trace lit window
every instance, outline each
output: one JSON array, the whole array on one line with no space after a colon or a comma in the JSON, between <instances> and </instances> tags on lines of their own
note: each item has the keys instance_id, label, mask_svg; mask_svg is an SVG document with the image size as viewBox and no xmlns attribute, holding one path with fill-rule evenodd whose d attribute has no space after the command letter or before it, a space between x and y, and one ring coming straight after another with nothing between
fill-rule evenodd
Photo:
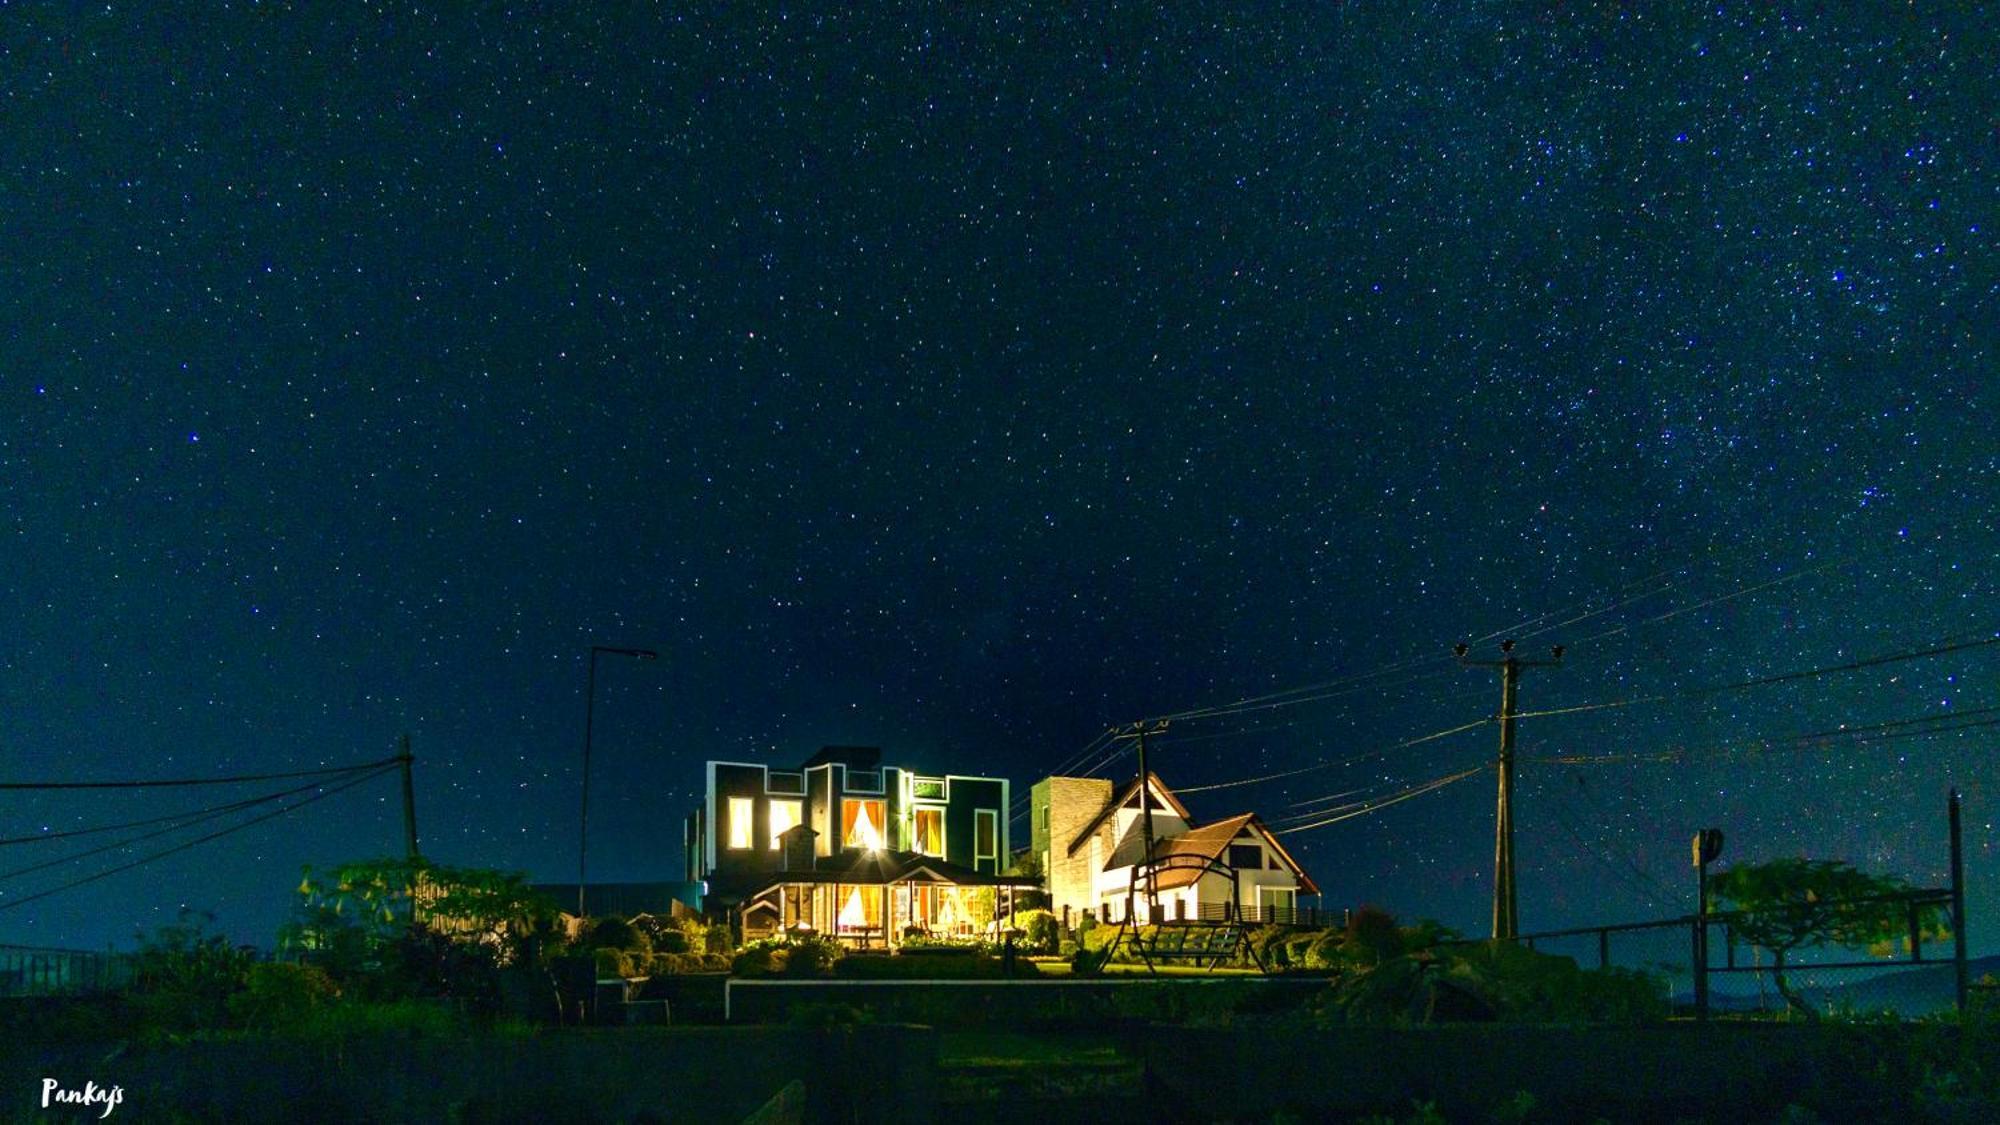
<instances>
[{"instance_id":1,"label":"lit window","mask_svg":"<svg viewBox=\"0 0 2000 1125\"><path fill-rule=\"evenodd\" d=\"M781 835L802 822L802 803L794 800L774 800L769 803L770 849L775 850L781 848Z\"/></svg>"},{"instance_id":2,"label":"lit window","mask_svg":"<svg viewBox=\"0 0 2000 1125\"><path fill-rule=\"evenodd\" d=\"M728 847L732 849L747 849L752 846L754 807L754 799L733 797L728 799Z\"/></svg>"},{"instance_id":3,"label":"lit window","mask_svg":"<svg viewBox=\"0 0 2000 1125\"><path fill-rule=\"evenodd\" d=\"M945 855L944 812L943 808L919 807L914 810L914 850L923 855L941 857Z\"/></svg>"},{"instance_id":4,"label":"lit window","mask_svg":"<svg viewBox=\"0 0 2000 1125\"><path fill-rule=\"evenodd\" d=\"M997 812L990 810L975 810L975 868L980 861L993 861L997 867L998 850L997 831Z\"/></svg>"},{"instance_id":5,"label":"lit window","mask_svg":"<svg viewBox=\"0 0 2000 1125\"><path fill-rule=\"evenodd\" d=\"M850 800L843 801L843 846L875 850L885 846L882 831L885 821L884 802L880 800Z\"/></svg>"}]
</instances>

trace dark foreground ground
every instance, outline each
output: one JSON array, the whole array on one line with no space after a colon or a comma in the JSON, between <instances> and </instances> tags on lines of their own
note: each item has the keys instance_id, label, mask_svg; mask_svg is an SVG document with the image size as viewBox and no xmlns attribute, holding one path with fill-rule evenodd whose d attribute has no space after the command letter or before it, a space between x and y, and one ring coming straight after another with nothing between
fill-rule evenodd
<instances>
[{"instance_id":1,"label":"dark foreground ground","mask_svg":"<svg viewBox=\"0 0 2000 1125\"><path fill-rule=\"evenodd\" d=\"M1830 1122L1996 1121L2000 1110L1948 1064L1972 1045L1958 1028L1930 1025L1723 1025L1613 1029L1471 1026L1409 1029L1134 1025L1111 1031L941 1031L906 1025L628 1028L446 1037L381 1034L330 1042L245 1039L167 1044L0 1044L0 1119L12 1121L226 1122L367 1121L458 1122L711 1121L1091 1121L1350 1121L1381 1113L1395 1121ZM112 1113L38 1104L44 1077L70 1088L119 1086L123 1098Z\"/></svg>"}]
</instances>

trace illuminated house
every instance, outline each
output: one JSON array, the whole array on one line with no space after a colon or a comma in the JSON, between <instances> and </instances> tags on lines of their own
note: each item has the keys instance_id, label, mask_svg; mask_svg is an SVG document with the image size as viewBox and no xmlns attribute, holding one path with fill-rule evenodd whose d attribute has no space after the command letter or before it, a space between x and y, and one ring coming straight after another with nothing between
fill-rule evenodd
<instances>
[{"instance_id":1,"label":"illuminated house","mask_svg":"<svg viewBox=\"0 0 2000 1125\"><path fill-rule=\"evenodd\" d=\"M1040 880L1007 876L1009 781L997 778L925 774L882 764L878 748L826 747L796 770L714 760L707 763L706 800L687 821L688 878L707 881L709 908L737 911L747 939L789 929L807 929L862 946L897 945L906 934L970 935L1011 914L1014 891L1037 888Z\"/></svg>"},{"instance_id":2,"label":"illuminated house","mask_svg":"<svg viewBox=\"0 0 2000 1125\"><path fill-rule=\"evenodd\" d=\"M1074 922L1085 909L1102 921L1124 921L1129 902L1137 923L1196 919L1292 922L1297 918L1300 895L1319 895L1317 886L1254 813L1244 813L1199 825L1174 793L1154 774L1147 775L1152 813L1158 917L1151 917L1145 894L1132 895L1134 885L1145 887L1146 872L1139 864L1145 850L1137 777L1115 791L1108 778L1048 777L1031 789L1031 847L1047 876L1052 910Z\"/></svg>"}]
</instances>

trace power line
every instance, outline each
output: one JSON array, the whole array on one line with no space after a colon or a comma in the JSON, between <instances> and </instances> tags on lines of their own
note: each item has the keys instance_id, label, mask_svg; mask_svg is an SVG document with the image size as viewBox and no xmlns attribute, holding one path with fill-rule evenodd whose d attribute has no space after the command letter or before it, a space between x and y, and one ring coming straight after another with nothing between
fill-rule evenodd
<instances>
[{"instance_id":1,"label":"power line","mask_svg":"<svg viewBox=\"0 0 2000 1125\"><path fill-rule=\"evenodd\" d=\"M372 762L350 766L288 772L206 778L124 781L48 782L0 782L0 791L115 789L131 788L199 786L288 779L350 773L396 763L400 758L391 757Z\"/></svg>"},{"instance_id":2,"label":"power line","mask_svg":"<svg viewBox=\"0 0 2000 1125\"><path fill-rule=\"evenodd\" d=\"M8 902L0 903L0 911L11 910L39 900L181 852L285 814L392 772L386 768L350 780L257 817L154 853L136 860Z\"/></svg>"},{"instance_id":3,"label":"power line","mask_svg":"<svg viewBox=\"0 0 2000 1125\"><path fill-rule=\"evenodd\" d=\"M1654 624L1807 577L1848 561L1847 559L1825 561L1819 565L1763 582L1740 588L1730 593L1709 598L1694 604L1676 609L1636 622L1629 622L1574 642L1572 647L1588 644L1598 640Z\"/></svg>"},{"instance_id":4,"label":"power line","mask_svg":"<svg viewBox=\"0 0 2000 1125\"><path fill-rule=\"evenodd\" d=\"M1923 716L1782 736L1764 736L1737 743L1694 749L1683 748L1656 752L1558 755L1528 759L1536 762L1579 765L1642 762L1686 761L1697 755L1730 756L1758 752L1808 751L1839 743L1870 744L1922 738L2000 726L2000 717L1992 717L2000 707L1987 707L1950 715Z\"/></svg>"},{"instance_id":5,"label":"power line","mask_svg":"<svg viewBox=\"0 0 2000 1125\"><path fill-rule=\"evenodd\" d=\"M1198 792L1243 786L1366 761L1403 749L1433 741L1485 725L1494 721L1490 718L1482 718L1474 721L1401 741L1390 746L1363 754L1304 767L1246 778L1200 786L1186 787L1176 790L1182 793ZM1294 803L1293 808L1335 798L1323 797Z\"/></svg>"},{"instance_id":6,"label":"power line","mask_svg":"<svg viewBox=\"0 0 2000 1125\"><path fill-rule=\"evenodd\" d=\"M1886 654L1849 662L1677 692L1660 693L1589 704L1516 713L1515 719L1535 718L1626 707L1672 700L1697 698L1814 678L1986 647L2000 643L2000 632L1972 641L1941 643L1929 648Z\"/></svg>"},{"instance_id":7,"label":"power line","mask_svg":"<svg viewBox=\"0 0 2000 1125\"><path fill-rule=\"evenodd\" d=\"M320 787L323 782L311 782L293 789L233 804L182 814L174 818L181 822L74 853L0 873L0 880L5 880L103 853L120 849L218 819L246 808L295 795Z\"/></svg>"},{"instance_id":8,"label":"power line","mask_svg":"<svg viewBox=\"0 0 2000 1125\"><path fill-rule=\"evenodd\" d=\"M1492 767L1488 764L1483 764L1458 773L1435 778L1378 801L1372 802L1361 808L1273 830L1273 835L1284 835L1326 826L1365 815L1437 790L1485 771Z\"/></svg>"},{"instance_id":9,"label":"power line","mask_svg":"<svg viewBox=\"0 0 2000 1125\"><path fill-rule=\"evenodd\" d=\"M319 783L315 782L296 788L210 807L185 811L133 821L78 829L5 838L0 838L0 846L29 844L77 837L177 821L191 820L209 814L221 814L280 799L316 787Z\"/></svg>"}]
</instances>

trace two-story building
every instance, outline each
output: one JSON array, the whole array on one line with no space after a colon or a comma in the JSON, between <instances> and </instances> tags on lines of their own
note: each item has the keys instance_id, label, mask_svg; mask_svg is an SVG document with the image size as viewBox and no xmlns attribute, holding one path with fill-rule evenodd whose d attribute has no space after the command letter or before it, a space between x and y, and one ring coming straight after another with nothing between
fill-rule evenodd
<instances>
[{"instance_id":1,"label":"two-story building","mask_svg":"<svg viewBox=\"0 0 2000 1125\"><path fill-rule=\"evenodd\" d=\"M1071 925L1087 910L1100 921L1145 923L1196 919L1295 922L1301 895L1319 895L1319 889L1275 836L1253 813L1242 813L1200 825L1158 774L1147 774L1144 793L1152 818L1153 862L1147 865L1140 778L1116 787L1108 778L1048 777L1031 789L1031 848L1046 875L1052 908Z\"/></svg>"},{"instance_id":2,"label":"two-story building","mask_svg":"<svg viewBox=\"0 0 2000 1125\"><path fill-rule=\"evenodd\" d=\"M746 938L803 928L858 945L895 945L907 934L970 934L1011 913L1013 892L1038 886L1039 880L1004 875L1010 851L1008 816L1010 785L1004 778L927 774L882 763L879 748L836 746L824 748L795 769L774 769L765 764L708 761L704 803L687 819L688 879L706 881L709 908L738 911Z\"/></svg>"}]
</instances>

